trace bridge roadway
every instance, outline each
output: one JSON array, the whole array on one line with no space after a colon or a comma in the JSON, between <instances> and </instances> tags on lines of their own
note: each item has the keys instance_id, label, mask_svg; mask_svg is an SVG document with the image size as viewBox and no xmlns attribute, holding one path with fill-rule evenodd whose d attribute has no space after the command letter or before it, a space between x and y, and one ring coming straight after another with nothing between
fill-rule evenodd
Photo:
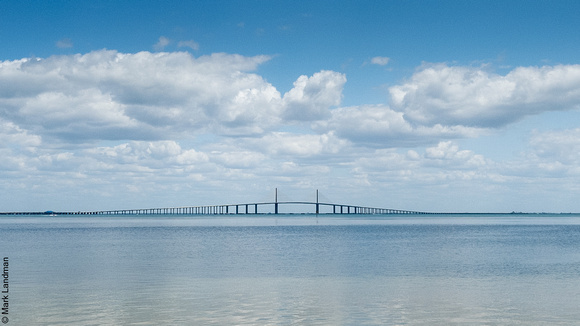
<instances>
[{"instance_id":1,"label":"bridge roadway","mask_svg":"<svg viewBox=\"0 0 580 326\"><path fill-rule=\"evenodd\" d=\"M393 209L368 207L360 206L328 203L297 201L290 201L286 202L269 202L238 204L195 206L160 208L135 209L117 210L92 211L64 212L49 211L41 212L8 212L0 213L2 215L170 215L215 215L238 214L280 214L279 208L283 205L300 205L313 206L313 211L296 213L288 212L283 212L286 214L300 214L304 213L326 214L434 214L432 213ZM320 207L324 207L326 211L322 213ZM259 208L262 208L261 213Z\"/></svg>"}]
</instances>

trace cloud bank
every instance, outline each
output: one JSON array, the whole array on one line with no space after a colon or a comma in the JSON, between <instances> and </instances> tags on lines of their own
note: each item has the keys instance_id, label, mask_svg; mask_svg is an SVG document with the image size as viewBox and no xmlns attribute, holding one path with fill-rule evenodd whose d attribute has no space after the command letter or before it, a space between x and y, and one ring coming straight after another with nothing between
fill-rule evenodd
<instances>
[{"instance_id":1,"label":"cloud bank","mask_svg":"<svg viewBox=\"0 0 580 326\"><path fill-rule=\"evenodd\" d=\"M469 149L461 149L457 142L463 139L481 137L529 116L551 111L578 110L580 101L580 65L566 65L515 68L504 76L491 72L485 67L450 66L445 64L422 65L406 80L389 88L390 99L383 104L364 104L342 107L343 89L348 86L347 76L339 72L323 70L310 75L298 75L291 89L283 94L258 73L260 65L273 58L266 55L250 56L221 53L197 57L185 52L158 52L120 53L109 49L83 54L14 60L0 62L0 145L3 191L38 193L47 183L59 190L79 189L105 201L135 193L135 205L143 206L139 198L155 198L169 206L167 194L229 189L243 193L244 189L285 184L303 188L326 186L358 189L367 187L385 192L397 185L437 186L443 184L468 185L479 183L485 188L500 192L507 184L530 180L539 173L546 178L567 178L560 187L572 187L580 176L578 147L578 130L536 132L530 136L529 147L513 162L495 162ZM195 48L196 42L179 45ZM375 64L388 63L380 57Z\"/></svg>"},{"instance_id":2,"label":"cloud bank","mask_svg":"<svg viewBox=\"0 0 580 326\"><path fill-rule=\"evenodd\" d=\"M390 93L393 107L405 114L409 121L425 125L441 124L446 125L458 125L489 128L497 128L520 120L527 116L549 111L558 111L571 110L580 108L580 65L566 65L535 67L518 67L504 76L488 72L481 68L449 66L443 64L421 67L405 84L390 87Z\"/></svg>"},{"instance_id":3,"label":"cloud bank","mask_svg":"<svg viewBox=\"0 0 580 326\"><path fill-rule=\"evenodd\" d=\"M26 59L2 62L0 66L0 94L1 116L38 135L65 142L100 140L153 140L184 136L184 134L207 133L246 135L259 134L278 125L283 114L301 119L315 119L326 114L329 106L339 104L344 76L336 73L322 72L310 78L300 77L300 83L283 98L275 88L261 77L249 72L270 58L266 56L244 57L237 55L215 54L207 57L193 58L189 53L148 53L125 54L104 50L82 55L52 57L47 59Z\"/></svg>"}]
</instances>

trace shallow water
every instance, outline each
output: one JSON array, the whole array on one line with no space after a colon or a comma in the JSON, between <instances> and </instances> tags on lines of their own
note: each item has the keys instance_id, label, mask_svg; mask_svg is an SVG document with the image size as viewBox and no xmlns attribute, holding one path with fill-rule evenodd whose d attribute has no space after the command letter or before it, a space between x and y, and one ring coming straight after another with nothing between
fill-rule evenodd
<instances>
[{"instance_id":1,"label":"shallow water","mask_svg":"<svg viewBox=\"0 0 580 326\"><path fill-rule=\"evenodd\" d=\"M574 215L491 215L369 216L260 215L256 216L184 216L22 217L0 216L0 256L9 258L9 304L8 325L386 325L511 325L574 325L580 318L580 216Z\"/></svg>"}]
</instances>

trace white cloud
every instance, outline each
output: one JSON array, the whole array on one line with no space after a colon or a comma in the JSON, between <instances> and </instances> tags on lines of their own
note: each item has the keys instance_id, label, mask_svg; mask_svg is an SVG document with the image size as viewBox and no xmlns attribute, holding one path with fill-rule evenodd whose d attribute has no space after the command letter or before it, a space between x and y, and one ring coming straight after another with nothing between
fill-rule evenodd
<instances>
[{"instance_id":1,"label":"white cloud","mask_svg":"<svg viewBox=\"0 0 580 326\"><path fill-rule=\"evenodd\" d=\"M395 111L384 105L364 105L366 106L345 107L332 110L330 119L315 123L315 129L322 131L335 131L337 136L347 139L356 143L373 147L394 147L401 146L405 147L436 143L442 139L450 139L472 137L482 134L484 130L477 128L472 128L461 126L444 126L440 125L424 126L413 124L406 120L404 113Z\"/></svg>"},{"instance_id":2,"label":"white cloud","mask_svg":"<svg viewBox=\"0 0 580 326\"><path fill-rule=\"evenodd\" d=\"M460 150L456 143L450 141L440 142L435 146L425 148L423 155L413 150L409 150L405 153L402 153L396 149L383 149L375 150L372 155L355 160L354 165L357 173L364 173L380 179L388 176L392 177L396 176L397 180L402 181L404 180L416 182L420 182L422 178L425 178L426 170L436 168L438 169L439 173L447 173L451 175L461 174L466 176L465 171L470 171L475 174L480 174L494 163L484 157L469 150Z\"/></svg>"},{"instance_id":3,"label":"white cloud","mask_svg":"<svg viewBox=\"0 0 580 326\"><path fill-rule=\"evenodd\" d=\"M218 151L210 153L212 161L216 162L223 166L228 168L239 169L259 168L263 162L269 158L267 156L259 152L251 151L246 151L232 150L234 151L222 152L218 152Z\"/></svg>"},{"instance_id":4,"label":"white cloud","mask_svg":"<svg viewBox=\"0 0 580 326\"><path fill-rule=\"evenodd\" d=\"M294 120L316 120L329 115L329 107L339 104L346 79L342 74L330 71L322 71L310 77L301 76L290 91L282 98L278 90L257 74L248 73L271 58L267 56L247 57L220 53L195 58L186 52L125 54L112 51L101 50L82 55L61 56L44 59L27 59L3 62L0 66L0 104L6 109L0 115L19 121L19 124L37 133L70 142L74 139L141 140L155 140L187 134L212 133L227 135L254 135L261 134L283 122L282 118Z\"/></svg>"},{"instance_id":5,"label":"white cloud","mask_svg":"<svg viewBox=\"0 0 580 326\"><path fill-rule=\"evenodd\" d=\"M382 66L384 66L388 64L390 60L391 59L387 57L383 57L378 56L371 58L371 63L374 64Z\"/></svg>"},{"instance_id":6,"label":"white cloud","mask_svg":"<svg viewBox=\"0 0 580 326\"><path fill-rule=\"evenodd\" d=\"M430 66L423 66L405 84L391 87L390 92L394 109L405 113L406 118L410 121L426 125L440 124L445 125L459 125L481 127L500 127L519 120L526 116L549 111L578 109L580 100L580 65L567 65L536 67L521 67L513 70L504 76L491 73L481 68L476 68L438 64Z\"/></svg>"},{"instance_id":7,"label":"white cloud","mask_svg":"<svg viewBox=\"0 0 580 326\"><path fill-rule=\"evenodd\" d=\"M80 161L77 169L84 171L94 177L100 173L107 173L119 180L124 180L123 183L144 183L144 178L166 182L165 178L179 177L186 178L191 175L207 173L215 170L215 166L211 163L207 154L193 149L183 149L176 141L156 141L152 142L140 141L133 141L113 146L97 147L84 150L78 154Z\"/></svg>"},{"instance_id":8,"label":"white cloud","mask_svg":"<svg viewBox=\"0 0 580 326\"><path fill-rule=\"evenodd\" d=\"M195 51L199 50L199 44L196 42L192 40L188 40L186 41L182 41L178 42L178 47L188 47Z\"/></svg>"},{"instance_id":9,"label":"white cloud","mask_svg":"<svg viewBox=\"0 0 580 326\"><path fill-rule=\"evenodd\" d=\"M559 131L539 132L535 131L532 135L530 142L535 157L544 162L555 162L573 169L577 172L580 168L580 128L572 129Z\"/></svg>"},{"instance_id":10,"label":"white cloud","mask_svg":"<svg viewBox=\"0 0 580 326\"><path fill-rule=\"evenodd\" d=\"M453 143L450 140L445 142L441 142L435 147L431 147L426 149L424 157L428 160L430 165L431 163L440 164L445 163L448 168L451 163L457 168L458 167L464 168L485 166L487 163L482 155L477 155L469 150L459 150L458 145Z\"/></svg>"},{"instance_id":11,"label":"white cloud","mask_svg":"<svg viewBox=\"0 0 580 326\"><path fill-rule=\"evenodd\" d=\"M0 118L0 148L12 147L33 148L41 145L42 139L37 135L31 134L27 131L18 126L14 122L6 121Z\"/></svg>"},{"instance_id":12,"label":"white cloud","mask_svg":"<svg viewBox=\"0 0 580 326\"><path fill-rule=\"evenodd\" d=\"M536 133L530 139L530 150L521 158L503 162L493 162L474 150L461 147L461 138L477 137L525 116L551 110L569 110L578 107L578 66L517 68L502 77L479 68L436 66L423 66L407 81L391 88L392 104L360 105L339 107L347 76L333 71L321 71L310 76L299 76L292 88L283 95L255 71L269 56L248 57L221 53L196 57L187 52L158 53L144 52L131 54L102 50L83 54L0 62L0 163L5 193L9 186L42 200L47 193L39 190L50 184L52 193L71 195L84 192L109 204L132 195L137 207L143 206L143 198L153 198L147 205L187 204L196 195L226 192L238 196L270 187L320 188L352 187L365 200L370 190L378 201L387 192L400 208L412 208L411 198L436 194L427 204L437 204L443 186L454 190L445 193L461 197L467 188L477 187L479 192L511 191L510 187L551 182L573 189L580 176L580 129ZM134 206L123 201L121 209Z\"/></svg>"},{"instance_id":13,"label":"white cloud","mask_svg":"<svg viewBox=\"0 0 580 326\"><path fill-rule=\"evenodd\" d=\"M195 58L186 52L170 53L148 53L124 54L113 51L101 50L82 55L51 57L47 59L28 59L1 62L0 70L0 116L40 135L47 135L69 142L80 139L114 139L151 140L164 138L185 133L215 132L227 134L251 134L260 133L278 122L282 105L279 92L259 76L248 72L270 58L266 56L246 57L237 55L217 54Z\"/></svg>"},{"instance_id":14,"label":"white cloud","mask_svg":"<svg viewBox=\"0 0 580 326\"><path fill-rule=\"evenodd\" d=\"M73 46L72 40L68 38L63 38L65 39L58 40L56 43L56 47L63 49L66 48L72 48Z\"/></svg>"},{"instance_id":15,"label":"white cloud","mask_svg":"<svg viewBox=\"0 0 580 326\"><path fill-rule=\"evenodd\" d=\"M302 157L308 157L325 154L331 154L338 153L343 147L347 146L347 142L336 137L331 133L319 135L303 134L294 134L283 132L275 132L265 136L258 142L256 142L258 146L264 147L269 155L279 156Z\"/></svg>"},{"instance_id":16,"label":"white cloud","mask_svg":"<svg viewBox=\"0 0 580 326\"><path fill-rule=\"evenodd\" d=\"M155 44L154 44L153 48L158 51L162 51L165 47L171 43L171 40L166 37L162 36L160 38L159 36L158 42Z\"/></svg>"},{"instance_id":17,"label":"white cloud","mask_svg":"<svg viewBox=\"0 0 580 326\"><path fill-rule=\"evenodd\" d=\"M329 108L340 104L342 97L342 91L347 79L345 75L332 71L321 71L310 77L304 75L299 77L294 84L294 88L284 95L284 117L289 120L308 121L324 119L330 116Z\"/></svg>"}]
</instances>

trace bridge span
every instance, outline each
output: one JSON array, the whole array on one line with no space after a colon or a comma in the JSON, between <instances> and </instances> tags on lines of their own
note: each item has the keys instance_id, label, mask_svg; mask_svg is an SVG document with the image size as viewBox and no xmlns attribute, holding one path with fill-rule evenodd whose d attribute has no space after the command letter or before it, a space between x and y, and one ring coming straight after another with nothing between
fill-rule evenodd
<instances>
[{"instance_id":1,"label":"bridge span","mask_svg":"<svg viewBox=\"0 0 580 326\"><path fill-rule=\"evenodd\" d=\"M350 205L329 203L294 201L286 202L268 202L237 204L194 206L157 208L112 210L92 211L63 211L27 212L4 212L0 214L5 215L213 215L242 214L433 214L431 213L396 209L369 207ZM281 209L281 207L300 207L303 208L295 211L291 210Z\"/></svg>"},{"instance_id":2,"label":"bridge span","mask_svg":"<svg viewBox=\"0 0 580 326\"><path fill-rule=\"evenodd\" d=\"M238 204L181 207L124 210L100 211L92 213L99 215L103 214L108 215L141 214L145 215L162 214L204 215L248 214L299 214L303 213L326 214L430 214L425 212L359 206L339 204L314 202L288 201L290 202L269 202ZM311 206L311 209L296 211L281 211L281 206Z\"/></svg>"},{"instance_id":3,"label":"bridge span","mask_svg":"<svg viewBox=\"0 0 580 326\"><path fill-rule=\"evenodd\" d=\"M276 193L275 201L271 202L261 202L237 204L192 206L157 208L132 209L90 211L56 211L34 212L0 212L0 215L213 215L242 214L435 214L433 213L385 208L367 207L363 206L329 203L319 202L318 197L318 190L316 193L316 202L302 201L278 201L277 188ZM298 207L302 208L297 210L292 210ZM281 209L281 207L290 209Z\"/></svg>"}]
</instances>

